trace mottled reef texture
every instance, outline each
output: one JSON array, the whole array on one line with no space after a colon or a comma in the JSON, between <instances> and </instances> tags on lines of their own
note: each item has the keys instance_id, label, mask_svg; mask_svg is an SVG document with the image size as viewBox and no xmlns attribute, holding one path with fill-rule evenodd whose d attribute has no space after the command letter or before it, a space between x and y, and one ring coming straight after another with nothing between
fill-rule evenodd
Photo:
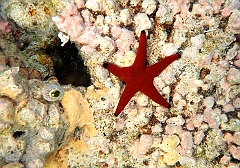
<instances>
[{"instance_id":1,"label":"mottled reef texture","mask_svg":"<svg viewBox=\"0 0 240 168\"><path fill-rule=\"evenodd\" d=\"M69 167L94 168L106 167L117 168L163 168L168 167L197 168L238 168L240 164L240 6L239 0L59 0L42 1L38 0L0 0L0 167L7 168L52 168L56 167L65 168ZM102 67L104 61L115 63L120 66L130 66L135 59L141 30L147 30L147 64L151 65L168 56L177 53L181 55L180 59L175 61L152 81L157 89L171 105L170 110L162 107L140 92L134 95L128 104L119 116L115 118L114 113L125 84Z\"/></svg>"}]
</instances>

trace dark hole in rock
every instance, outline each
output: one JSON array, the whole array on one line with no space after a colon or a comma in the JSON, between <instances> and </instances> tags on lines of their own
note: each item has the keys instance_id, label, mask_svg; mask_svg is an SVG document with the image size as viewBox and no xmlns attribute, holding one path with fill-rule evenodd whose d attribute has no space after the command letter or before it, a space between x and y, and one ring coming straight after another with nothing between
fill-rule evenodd
<instances>
[{"instance_id":1,"label":"dark hole in rock","mask_svg":"<svg viewBox=\"0 0 240 168\"><path fill-rule=\"evenodd\" d=\"M89 73L88 69L85 65L84 67L84 62L80 55L79 56L78 50L73 43L69 42L64 45L62 48L61 43L59 40L56 44L46 49L45 52L51 56L54 63L54 68L56 75L57 78L60 84L65 84L63 85L71 84L75 86L82 86L86 87L91 85L91 77Z\"/></svg>"},{"instance_id":2,"label":"dark hole in rock","mask_svg":"<svg viewBox=\"0 0 240 168\"><path fill-rule=\"evenodd\" d=\"M25 132L23 131L15 131L13 134L13 135L14 138L18 138L25 134Z\"/></svg>"}]
</instances>

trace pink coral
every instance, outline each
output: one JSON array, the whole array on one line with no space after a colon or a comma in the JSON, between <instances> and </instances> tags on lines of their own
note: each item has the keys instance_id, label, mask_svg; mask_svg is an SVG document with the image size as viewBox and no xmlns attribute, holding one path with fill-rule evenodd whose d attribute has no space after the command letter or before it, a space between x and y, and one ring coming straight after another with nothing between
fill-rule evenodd
<instances>
[{"instance_id":1,"label":"pink coral","mask_svg":"<svg viewBox=\"0 0 240 168\"><path fill-rule=\"evenodd\" d=\"M186 125L188 130L194 130L194 127L198 127L202 125L201 124L203 121L203 115L197 114L193 114L190 119L187 119L187 125Z\"/></svg>"},{"instance_id":2,"label":"pink coral","mask_svg":"<svg viewBox=\"0 0 240 168\"><path fill-rule=\"evenodd\" d=\"M240 59L235 61L234 60L234 65L239 68L240 68Z\"/></svg>"},{"instance_id":3,"label":"pink coral","mask_svg":"<svg viewBox=\"0 0 240 168\"><path fill-rule=\"evenodd\" d=\"M234 111L234 106L233 108L232 104L227 104L225 105L224 105L222 110L225 112L229 112Z\"/></svg>"},{"instance_id":4,"label":"pink coral","mask_svg":"<svg viewBox=\"0 0 240 168\"><path fill-rule=\"evenodd\" d=\"M189 4L187 0L169 0L169 6L170 6L172 10L174 15L178 13L181 13L181 15L186 16L189 14L188 8L189 10Z\"/></svg>"},{"instance_id":5,"label":"pink coral","mask_svg":"<svg viewBox=\"0 0 240 168\"><path fill-rule=\"evenodd\" d=\"M240 11L238 10L234 10L232 14L230 16L228 22L228 27L233 34L240 34Z\"/></svg>"},{"instance_id":6,"label":"pink coral","mask_svg":"<svg viewBox=\"0 0 240 168\"><path fill-rule=\"evenodd\" d=\"M12 28L10 24L9 23L9 22L4 21L0 19L0 34L3 33L8 33L12 31Z\"/></svg>"},{"instance_id":7,"label":"pink coral","mask_svg":"<svg viewBox=\"0 0 240 168\"><path fill-rule=\"evenodd\" d=\"M239 0L232 0L229 5L228 3L222 11L222 15L223 17L227 17L232 13L234 9L239 9L240 8L240 4Z\"/></svg>"},{"instance_id":8,"label":"pink coral","mask_svg":"<svg viewBox=\"0 0 240 168\"><path fill-rule=\"evenodd\" d=\"M208 97L206 97L203 102L204 106L206 106L206 108L212 108L214 104L214 97L210 96Z\"/></svg>"},{"instance_id":9,"label":"pink coral","mask_svg":"<svg viewBox=\"0 0 240 168\"><path fill-rule=\"evenodd\" d=\"M137 157L144 157L144 154L146 154L147 150L152 146L153 142L153 137L151 135L143 134L140 138L140 139L135 140L133 144L131 146L130 150L136 158Z\"/></svg>"},{"instance_id":10,"label":"pink coral","mask_svg":"<svg viewBox=\"0 0 240 168\"><path fill-rule=\"evenodd\" d=\"M233 106L236 108L240 108L240 98L236 98L233 103Z\"/></svg>"},{"instance_id":11,"label":"pink coral","mask_svg":"<svg viewBox=\"0 0 240 168\"><path fill-rule=\"evenodd\" d=\"M215 109L213 110L209 108L208 108L204 110L204 115L203 113L204 119L204 121L207 122L210 128L216 128L214 129L218 128L220 123L217 121L219 121L221 116L219 115L221 115L221 111L219 109Z\"/></svg>"},{"instance_id":12,"label":"pink coral","mask_svg":"<svg viewBox=\"0 0 240 168\"><path fill-rule=\"evenodd\" d=\"M235 58L234 64L236 67L240 68L240 49L239 49Z\"/></svg>"},{"instance_id":13,"label":"pink coral","mask_svg":"<svg viewBox=\"0 0 240 168\"><path fill-rule=\"evenodd\" d=\"M166 121L167 125L165 128L166 132L171 135L176 133L179 134L184 130L182 130L182 126L185 122L185 120L181 117L183 116L179 116L177 117L173 117L169 119Z\"/></svg>"},{"instance_id":14,"label":"pink coral","mask_svg":"<svg viewBox=\"0 0 240 168\"><path fill-rule=\"evenodd\" d=\"M117 26L113 26L111 29L111 33L114 38L119 38L120 34L121 36L122 31L121 27Z\"/></svg>"},{"instance_id":15,"label":"pink coral","mask_svg":"<svg viewBox=\"0 0 240 168\"><path fill-rule=\"evenodd\" d=\"M240 84L240 71L238 69L234 68L230 68L229 72L228 70L227 80L230 84L234 85L235 84Z\"/></svg>"},{"instance_id":16,"label":"pink coral","mask_svg":"<svg viewBox=\"0 0 240 168\"><path fill-rule=\"evenodd\" d=\"M239 146L237 147L234 145L230 144L229 147L229 152L232 154L233 158L240 160L240 147Z\"/></svg>"},{"instance_id":17,"label":"pink coral","mask_svg":"<svg viewBox=\"0 0 240 168\"><path fill-rule=\"evenodd\" d=\"M85 29L85 25L81 16L77 9L77 6L73 5L68 7L61 13L61 15L52 18L52 19L61 31L69 35L74 39L77 39L79 35L81 35L82 34L84 29Z\"/></svg>"},{"instance_id":18,"label":"pink coral","mask_svg":"<svg viewBox=\"0 0 240 168\"><path fill-rule=\"evenodd\" d=\"M228 91L231 85L227 82L226 78L222 78L220 82L220 85L222 89L226 92Z\"/></svg>"},{"instance_id":19,"label":"pink coral","mask_svg":"<svg viewBox=\"0 0 240 168\"><path fill-rule=\"evenodd\" d=\"M177 133L177 134L182 132L183 131L181 126L179 125L167 125L165 128L166 133L171 135Z\"/></svg>"},{"instance_id":20,"label":"pink coral","mask_svg":"<svg viewBox=\"0 0 240 168\"><path fill-rule=\"evenodd\" d=\"M225 133L224 135L224 139L230 143L233 143L237 145L240 145L240 132L234 132L233 135L229 133Z\"/></svg>"},{"instance_id":21,"label":"pink coral","mask_svg":"<svg viewBox=\"0 0 240 168\"><path fill-rule=\"evenodd\" d=\"M199 0L199 3L205 7L207 5L211 6L214 10L214 13L218 13L220 11L221 7L221 6L224 2L224 0L213 0L215 1L209 0Z\"/></svg>"},{"instance_id":22,"label":"pink coral","mask_svg":"<svg viewBox=\"0 0 240 168\"><path fill-rule=\"evenodd\" d=\"M203 131L201 130L194 133L194 143L195 145L199 145L203 139L205 135Z\"/></svg>"},{"instance_id":23,"label":"pink coral","mask_svg":"<svg viewBox=\"0 0 240 168\"><path fill-rule=\"evenodd\" d=\"M179 136L181 140L181 145L177 147L179 152L182 155L180 156L185 156L189 157L192 156L193 150L193 141L192 134L190 132L184 131L180 134L179 135Z\"/></svg>"},{"instance_id":24,"label":"pink coral","mask_svg":"<svg viewBox=\"0 0 240 168\"><path fill-rule=\"evenodd\" d=\"M104 50L106 49L110 51L110 52L115 50L116 45L114 41L108 37L107 36L103 37L102 38L101 33L99 29L92 22L92 18L91 13L87 10L82 11L82 15L84 16L84 19L78 11L76 5L72 5L68 7L58 16L53 17L52 19L56 24L61 31L69 35L71 39L77 43L79 45L84 45L83 51L87 52L88 53L96 51L95 48L99 47L100 45L100 49Z\"/></svg>"},{"instance_id":25,"label":"pink coral","mask_svg":"<svg viewBox=\"0 0 240 168\"><path fill-rule=\"evenodd\" d=\"M166 122L167 124L176 125L182 125L186 122L185 121L182 117L183 116L176 116L178 117L173 117L168 119Z\"/></svg>"},{"instance_id":26,"label":"pink coral","mask_svg":"<svg viewBox=\"0 0 240 168\"><path fill-rule=\"evenodd\" d=\"M126 29L122 29L121 33L118 39L116 40L117 46L121 53L122 52L123 52L127 50L127 51L130 50L130 46L134 43L135 38L134 37L134 33Z\"/></svg>"},{"instance_id":27,"label":"pink coral","mask_svg":"<svg viewBox=\"0 0 240 168\"><path fill-rule=\"evenodd\" d=\"M79 9L85 7L85 3L84 0L76 0L73 2L75 2L78 8Z\"/></svg>"},{"instance_id":28,"label":"pink coral","mask_svg":"<svg viewBox=\"0 0 240 168\"><path fill-rule=\"evenodd\" d=\"M230 160L230 156L228 156L224 155L221 159L220 162L225 165L229 164ZM224 166L223 168L225 168Z\"/></svg>"}]
</instances>

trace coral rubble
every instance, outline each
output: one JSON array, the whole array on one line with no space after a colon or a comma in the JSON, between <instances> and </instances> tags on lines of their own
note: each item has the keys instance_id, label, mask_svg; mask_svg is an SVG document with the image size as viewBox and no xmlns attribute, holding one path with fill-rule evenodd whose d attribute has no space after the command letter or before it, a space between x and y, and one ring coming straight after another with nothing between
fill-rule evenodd
<instances>
[{"instance_id":1,"label":"coral rubble","mask_svg":"<svg viewBox=\"0 0 240 168\"><path fill-rule=\"evenodd\" d=\"M48 1L28 0L17 0L11 1L1 0L0 11L0 167L6 168L11 167L25 168L72 167L149 167L153 168L176 167L207 167L236 168L240 166L240 36L240 0L119 0L52 0ZM147 64L152 65L167 56L176 53L180 54L181 58L174 62L152 81L157 89L172 106L169 110L154 102L142 93L136 93L118 117L113 115L125 85L122 81L101 67L104 61L111 62L123 67L132 65L135 59L141 30L147 30ZM83 66L89 70L89 74L84 74ZM67 67L64 62L68 63Z\"/></svg>"}]
</instances>

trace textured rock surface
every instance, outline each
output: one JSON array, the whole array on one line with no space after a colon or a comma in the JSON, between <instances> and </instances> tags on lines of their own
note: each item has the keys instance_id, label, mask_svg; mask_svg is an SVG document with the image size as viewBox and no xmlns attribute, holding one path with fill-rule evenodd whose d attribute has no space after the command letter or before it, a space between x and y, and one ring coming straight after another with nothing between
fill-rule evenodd
<instances>
[{"instance_id":1,"label":"textured rock surface","mask_svg":"<svg viewBox=\"0 0 240 168\"><path fill-rule=\"evenodd\" d=\"M195 1L183 0L179 1L173 0L76 0L70 1L62 0L40 1L35 0L11 1L3 0L0 9L0 163L0 167L25 167L29 168L46 167L149 167L157 168L171 167L239 167L240 96L239 67L240 50L239 39L240 28L239 24L240 4L239 0L203 0ZM140 30L146 30L148 39L147 56L148 66L167 56L177 52L181 54L181 58L173 63L154 79L154 84L159 91L171 105L170 110L160 106L141 93L135 94L118 118L113 115L125 84L101 67L104 61L112 62L122 66L130 66L135 59ZM64 89L63 99L50 102L45 100L42 95L44 88L51 84L59 84L54 76L53 63L55 51L52 46L56 43L58 36L62 41L62 46L67 45L68 40L75 44L84 63L89 68L92 84L88 87L75 87L71 85L60 86ZM61 75L65 75L64 70Z\"/></svg>"}]
</instances>

